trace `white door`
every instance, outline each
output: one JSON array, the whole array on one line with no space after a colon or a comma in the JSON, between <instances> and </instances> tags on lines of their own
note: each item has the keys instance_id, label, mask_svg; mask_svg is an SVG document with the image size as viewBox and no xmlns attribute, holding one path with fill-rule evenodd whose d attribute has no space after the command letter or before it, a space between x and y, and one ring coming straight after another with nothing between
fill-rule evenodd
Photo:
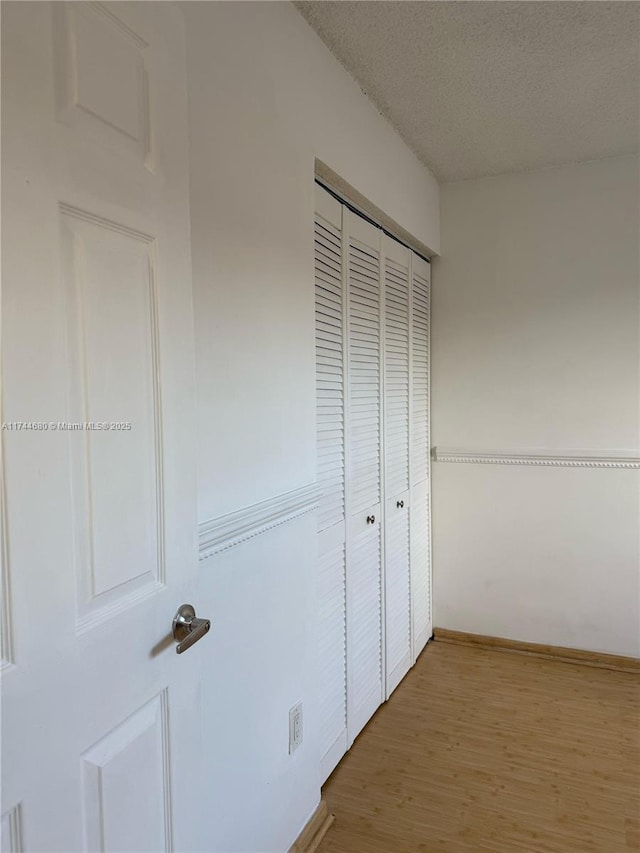
<instances>
[{"instance_id":1,"label":"white door","mask_svg":"<svg viewBox=\"0 0 640 853\"><path fill-rule=\"evenodd\" d=\"M315 253L316 380L317 480L322 493L318 514L318 686L320 728L321 782L325 781L347 749L346 706L346 632L345 493L345 383L344 274L342 232L343 206L321 187L316 186Z\"/></svg>"},{"instance_id":2,"label":"white door","mask_svg":"<svg viewBox=\"0 0 640 853\"><path fill-rule=\"evenodd\" d=\"M413 660L417 658L432 634L431 603L431 545L430 522L430 429L429 396L430 360L429 353L430 318L430 264L412 252L410 349L411 353L411 384L410 497L412 630Z\"/></svg>"},{"instance_id":3,"label":"white door","mask_svg":"<svg viewBox=\"0 0 640 853\"><path fill-rule=\"evenodd\" d=\"M348 424L347 613L347 699L348 743L352 742L383 700L382 537L381 511L382 499L381 462L381 395L382 391L380 253L381 231L350 211L344 211L348 240L348 271L347 280L348 308L347 325Z\"/></svg>"},{"instance_id":4,"label":"white door","mask_svg":"<svg viewBox=\"0 0 640 853\"><path fill-rule=\"evenodd\" d=\"M193 334L189 252L185 69L182 20L171 3L22 3L2 4L3 310L3 467L2 796L3 851L181 851L202 849L203 811L200 805L200 665L213 633L179 656L171 632L173 613L186 601L198 608L194 442ZM110 429L84 429L83 423L107 424Z\"/></svg>"},{"instance_id":5,"label":"white door","mask_svg":"<svg viewBox=\"0 0 640 853\"><path fill-rule=\"evenodd\" d=\"M409 291L411 251L385 234L383 238L384 256L384 385L385 535L385 610L386 696L390 696L411 666L411 609L409 545L409 404L410 400L409 329L410 295Z\"/></svg>"}]
</instances>

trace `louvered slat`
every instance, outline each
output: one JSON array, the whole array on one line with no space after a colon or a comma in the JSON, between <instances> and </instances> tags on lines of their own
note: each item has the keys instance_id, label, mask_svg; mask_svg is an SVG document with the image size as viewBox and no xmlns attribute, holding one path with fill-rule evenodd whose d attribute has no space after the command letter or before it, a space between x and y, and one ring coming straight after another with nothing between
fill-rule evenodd
<instances>
[{"instance_id":1,"label":"louvered slat","mask_svg":"<svg viewBox=\"0 0 640 853\"><path fill-rule=\"evenodd\" d=\"M320 532L331 526L344 520L345 509L344 492L344 406L343 376L344 372L343 343L342 264L341 233L337 228L317 217L315 225L315 271L316 363L317 477L322 493L318 515L318 528Z\"/></svg>"},{"instance_id":2,"label":"louvered slat","mask_svg":"<svg viewBox=\"0 0 640 853\"><path fill-rule=\"evenodd\" d=\"M384 237L385 262L384 269L384 442L386 511L384 536L385 556L385 631L386 695L390 695L411 665L411 624L409 522L409 461L410 347L409 321L410 303L410 252L391 238Z\"/></svg>"},{"instance_id":3,"label":"louvered slat","mask_svg":"<svg viewBox=\"0 0 640 853\"><path fill-rule=\"evenodd\" d=\"M319 715L319 733L322 755L327 753L346 728L346 653L345 608L346 597L345 580L345 549L343 543L320 556L318 578L319 620L320 629L318 638L319 648L318 687Z\"/></svg>"},{"instance_id":4,"label":"louvered slat","mask_svg":"<svg viewBox=\"0 0 640 853\"><path fill-rule=\"evenodd\" d=\"M349 215L347 286L348 308L348 356L347 375L349 399L348 450L348 485L349 537L347 545L347 620L348 700L348 738L352 741L382 701L382 598L380 502L381 498L381 409L380 390L382 365L381 360L381 306L380 231L354 215ZM375 513L376 524L368 525L364 519Z\"/></svg>"},{"instance_id":5,"label":"louvered slat","mask_svg":"<svg viewBox=\"0 0 640 853\"><path fill-rule=\"evenodd\" d=\"M410 476L411 484L411 590L413 633L413 658L417 657L431 634L431 594L429 481L430 473L429 376L430 274L430 266L414 255L412 281L412 318L411 341L412 373L411 462Z\"/></svg>"},{"instance_id":6,"label":"louvered slat","mask_svg":"<svg viewBox=\"0 0 640 853\"><path fill-rule=\"evenodd\" d=\"M380 501L380 311L379 256L373 249L361 245L350 239L348 277L349 319L348 325L349 343L350 444L350 512L357 513Z\"/></svg>"},{"instance_id":7,"label":"louvered slat","mask_svg":"<svg viewBox=\"0 0 640 853\"><path fill-rule=\"evenodd\" d=\"M392 500L388 505L388 509L385 527L385 568L386 592L385 596L386 616L385 633L387 672L387 695L391 692L408 670L411 662L411 613L409 511L407 507L398 508Z\"/></svg>"},{"instance_id":8,"label":"louvered slat","mask_svg":"<svg viewBox=\"0 0 640 853\"><path fill-rule=\"evenodd\" d=\"M430 536L430 513L428 484L425 482L412 491L411 516L411 600L414 644L413 653L414 659L419 654L431 634L431 576L429 540Z\"/></svg>"},{"instance_id":9,"label":"louvered slat","mask_svg":"<svg viewBox=\"0 0 640 853\"><path fill-rule=\"evenodd\" d=\"M414 269L412 280L412 379L411 472L412 485L417 484L427 479L429 474L429 424L428 420L429 404L429 315L430 289L428 274L420 274Z\"/></svg>"},{"instance_id":10,"label":"louvered slat","mask_svg":"<svg viewBox=\"0 0 640 853\"><path fill-rule=\"evenodd\" d=\"M381 583L380 569L381 561L380 524L377 520L375 525L368 527L352 538L349 557L348 578L348 653L350 686L348 723L351 738L355 737L379 704L382 697L382 642Z\"/></svg>"},{"instance_id":11,"label":"louvered slat","mask_svg":"<svg viewBox=\"0 0 640 853\"><path fill-rule=\"evenodd\" d=\"M343 309L342 210L340 204L319 187L316 194L317 210L315 224L315 294L317 479L322 494L317 515L318 529L318 558L317 589L318 615L317 625L319 729L322 781L328 776L346 749L346 590L345 497L345 402L344 398L345 362L343 349L344 325Z\"/></svg>"},{"instance_id":12,"label":"louvered slat","mask_svg":"<svg viewBox=\"0 0 640 853\"><path fill-rule=\"evenodd\" d=\"M385 348L385 486L387 497L394 497L409 488L409 269L387 258L385 264L384 290L385 328L384 334Z\"/></svg>"}]
</instances>

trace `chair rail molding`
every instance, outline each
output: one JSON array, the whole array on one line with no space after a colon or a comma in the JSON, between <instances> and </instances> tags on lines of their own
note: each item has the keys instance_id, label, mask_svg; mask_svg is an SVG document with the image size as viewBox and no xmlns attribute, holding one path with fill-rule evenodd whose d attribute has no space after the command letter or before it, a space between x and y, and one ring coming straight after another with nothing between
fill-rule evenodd
<instances>
[{"instance_id":1,"label":"chair rail molding","mask_svg":"<svg viewBox=\"0 0 640 853\"><path fill-rule=\"evenodd\" d=\"M317 509L322 491L316 483L311 483L294 490L281 494L222 516L199 523L198 527L199 539L199 561L203 562L216 554L222 552Z\"/></svg>"},{"instance_id":2,"label":"chair rail molding","mask_svg":"<svg viewBox=\"0 0 640 853\"><path fill-rule=\"evenodd\" d=\"M640 469L640 452L636 450L559 450L537 449L513 450L484 450L452 448L437 446L432 448L432 458L434 462L539 466L620 469Z\"/></svg>"}]
</instances>

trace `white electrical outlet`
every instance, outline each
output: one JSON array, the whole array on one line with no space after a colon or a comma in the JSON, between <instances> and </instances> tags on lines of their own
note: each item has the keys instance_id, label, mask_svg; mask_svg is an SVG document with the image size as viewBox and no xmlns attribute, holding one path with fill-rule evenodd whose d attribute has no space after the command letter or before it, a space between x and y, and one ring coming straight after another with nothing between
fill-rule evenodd
<instances>
[{"instance_id":1,"label":"white electrical outlet","mask_svg":"<svg viewBox=\"0 0 640 853\"><path fill-rule=\"evenodd\" d=\"M302 702L299 702L289 710L289 754L293 753L302 742L303 738L303 709Z\"/></svg>"}]
</instances>

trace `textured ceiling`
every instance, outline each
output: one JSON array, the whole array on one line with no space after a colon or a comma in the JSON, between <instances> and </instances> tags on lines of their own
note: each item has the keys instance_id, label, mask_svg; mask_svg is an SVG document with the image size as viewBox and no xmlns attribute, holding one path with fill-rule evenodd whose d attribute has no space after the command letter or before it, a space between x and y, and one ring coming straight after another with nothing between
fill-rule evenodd
<instances>
[{"instance_id":1,"label":"textured ceiling","mask_svg":"<svg viewBox=\"0 0 640 853\"><path fill-rule=\"evenodd\" d=\"M332 0L306 0L295 5L417 155L441 181L457 180L631 153L638 150L640 47L640 3L545 0L541 2L491 2L487 0L403 2Z\"/></svg>"}]
</instances>

